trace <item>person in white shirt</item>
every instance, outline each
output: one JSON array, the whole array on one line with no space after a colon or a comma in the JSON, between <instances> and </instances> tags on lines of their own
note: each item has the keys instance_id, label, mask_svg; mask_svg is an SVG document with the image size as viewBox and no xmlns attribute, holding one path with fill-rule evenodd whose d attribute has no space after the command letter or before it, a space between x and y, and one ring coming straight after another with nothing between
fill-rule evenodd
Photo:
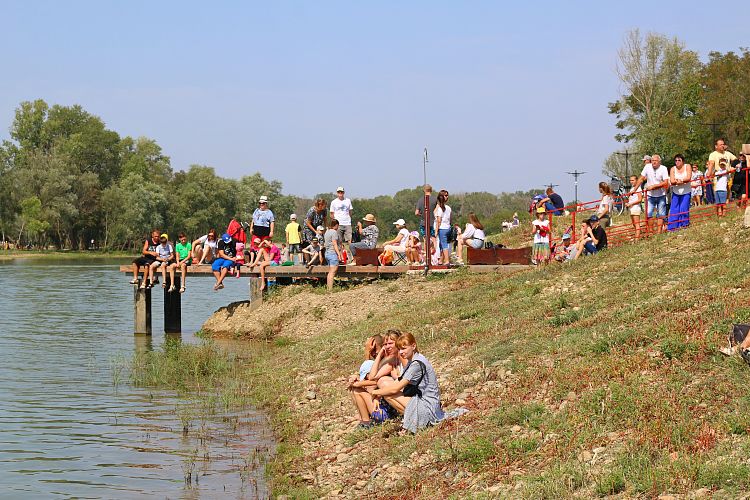
<instances>
[{"instance_id":1,"label":"person in white shirt","mask_svg":"<svg viewBox=\"0 0 750 500\"><path fill-rule=\"evenodd\" d=\"M217 234L215 229L210 229L207 234L199 238L192 242L192 256L196 265L211 264L217 255L217 242L218 244Z\"/></svg>"},{"instance_id":2,"label":"person in white shirt","mask_svg":"<svg viewBox=\"0 0 750 500\"><path fill-rule=\"evenodd\" d=\"M665 231L664 220L667 214L666 205L666 189L669 184L669 173L666 167L661 164L661 159L660 155L656 154L652 156L650 165L645 165L642 171L636 189L646 182L645 189L647 193L647 216L655 220L655 227L652 229L657 233Z\"/></svg>"},{"instance_id":3,"label":"person in white shirt","mask_svg":"<svg viewBox=\"0 0 750 500\"><path fill-rule=\"evenodd\" d=\"M450 248L449 237L451 229L451 207L446 204L449 195L442 189L438 196L438 201L434 211L435 223L439 240L441 253L441 265L446 265L450 264Z\"/></svg>"},{"instance_id":4,"label":"person in white shirt","mask_svg":"<svg viewBox=\"0 0 750 500\"><path fill-rule=\"evenodd\" d=\"M352 237L352 229L351 216L353 211L353 207L350 199L345 197L344 187L340 186L337 189L337 197L330 203L330 211L331 219L336 219L339 223L338 229L340 242L343 250L344 244L350 244Z\"/></svg>"},{"instance_id":5,"label":"person in white shirt","mask_svg":"<svg viewBox=\"0 0 750 500\"><path fill-rule=\"evenodd\" d=\"M470 212L468 216L469 220L466 225L464 231L459 233L457 245L457 253L459 262L463 262L463 247L468 246L475 249L480 249L484 247L485 237L484 228L474 212Z\"/></svg>"},{"instance_id":6,"label":"person in white shirt","mask_svg":"<svg viewBox=\"0 0 750 500\"><path fill-rule=\"evenodd\" d=\"M395 238L389 241L384 244L384 251L389 251L396 252L400 254L405 254L408 240L410 234L406 227L406 223L403 219L399 219L393 223L397 227L398 233Z\"/></svg>"},{"instance_id":7,"label":"person in white shirt","mask_svg":"<svg viewBox=\"0 0 750 500\"><path fill-rule=\"evenodd\" d=\"M638 176L632 175L629 180L632 189L628 194L628 200L626 204L630 214L632 224L634 228L634 239L637 240L640 238L640 219L642 211L641 205L643 198L643 193L642 189L636 187L638 183Z\"/></svg>"}]
</instances>

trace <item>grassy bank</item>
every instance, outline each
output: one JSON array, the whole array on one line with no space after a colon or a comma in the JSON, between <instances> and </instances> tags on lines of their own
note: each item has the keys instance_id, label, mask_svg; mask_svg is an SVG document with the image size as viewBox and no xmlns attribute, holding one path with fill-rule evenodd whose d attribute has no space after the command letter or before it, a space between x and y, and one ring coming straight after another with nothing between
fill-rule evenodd
<instances>
[{"instance_id":1,"label":"grassy bank","mask_svg":"<svg viewBox=\"0 0 750 500\"><path fill-rule=\"evenodd\" d=\"M206 393L221 399L230 387L235 400L268 410L280 444L269 468L275 494L307 499L327 495L351 497L482 497L555 498L577 496L655 496L666 493L733 497L750 491L750 402L745 386L750 372L740 359L718 355L732 322L750 321L750 250L745 244L750 232L741 228L737 214L670 235L660 236L565 265L556 265L507 277L463 273L402 280L378 287L370 298L348 289L330 295L332 308L301 309L295 314L339 319L337 326L301 331L292 327L294 316L276 325L269 340L219 374ZM391 328L412 331L439 374L444 406L451 408L457 401L471 413L413 436L397 436L398 424L391 423L366 431L355 431L354 411L344 388L344 378L357 369L365 336ZM277 303L263 305L271 316ZM378 308L362 308L376 300Z\"/></svg>"},{"instance_id":2,"label":"grassy bank","mask_svg":"<svg viewBox=\"0 0 750 500\"><path fill-rule=\"evenodd\" d=\"M133 258L136 256L131 252L123 252L115 251L111 252L97 251L69 251L47 250L0 250L0 260L9 260L29 258L40 259L60 259L81 260L107 258Z\"/></svg>"}]
</instances>

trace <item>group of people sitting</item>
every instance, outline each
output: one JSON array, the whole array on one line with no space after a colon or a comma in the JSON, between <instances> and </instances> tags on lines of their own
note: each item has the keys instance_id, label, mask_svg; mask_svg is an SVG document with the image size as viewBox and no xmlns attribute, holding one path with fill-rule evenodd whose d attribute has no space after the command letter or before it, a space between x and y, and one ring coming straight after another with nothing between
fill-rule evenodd
<instances>
[{"instance_id":1,"label":"group of people sitting","mask_svg":"<svg viewBox=\"0 0 750 500\"><path fill-rule=\"evenodd\" d=\"M418 349L414 335L396 330L389 330L383 335L378 334L368 338L365 343L364 354L365 359L359 368L359 372L348 378L347 387L359 418L358 428L369 428L390 419L403 417L402 427L413 433L427 426L436 424L445 418L440 399L440 393L436 373L428 359Z\"/></svg>"}]
</instances>

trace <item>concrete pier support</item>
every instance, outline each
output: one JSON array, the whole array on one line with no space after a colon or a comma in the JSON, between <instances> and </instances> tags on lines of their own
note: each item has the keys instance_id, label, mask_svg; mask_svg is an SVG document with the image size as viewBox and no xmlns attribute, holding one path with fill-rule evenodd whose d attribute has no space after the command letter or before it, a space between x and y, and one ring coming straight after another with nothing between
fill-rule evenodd
<instances>
[{"instance_id":1,"label":"concrete pier support","mask_svg":"<svg viewBox=\"0 0 750 500\"><path fill-rule=\"evenodd\" d=\"M261 288L263 281L260 277L250 277L249 282L249 294L250 304L251 310L255 309L262 304L262 292Z\"/></svg>"},{"instance_id":2,"label":"concrete pier support","mask_svg":"<svg viewBox=\"0 0 750 500\"><path fill-rule=\"evenodd\" d=\"M137 286L134 286L134 333L152 335L151 309L151 289L141 289Z\"/></svg>"},{"instance_id":3,"label":"concrete pier support","mask_svg":"<svg viewBox=\"0 0 750 500\"><path fill-rule=\"evenodd\" d=\"M181 333L181 295L178 291L181 285L181 277L176 275L173 284L176 290L172 292L168 292L169 285L164 290L164 329L165 333Z\"/></svg>"}]
</instances>

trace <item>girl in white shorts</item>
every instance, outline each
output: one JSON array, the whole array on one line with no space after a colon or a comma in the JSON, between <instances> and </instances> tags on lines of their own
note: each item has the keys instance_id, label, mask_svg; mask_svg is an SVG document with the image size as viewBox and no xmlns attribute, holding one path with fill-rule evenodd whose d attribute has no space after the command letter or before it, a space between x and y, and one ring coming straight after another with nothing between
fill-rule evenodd
<instances>
[{"instance_id":1,"label":"girl in white shorts","mask_svg":"<svg viewBox=\"0 0 750 500\"><path fill-rule=\"evenodd\" d=\"M634 228L634 238L637 240L640 236L640 219L642 212L642 208L643 192L641 188L635 190L638 180L636 176L630 176L630 182L632 189L628 196L628 201L626 205L628 208L630 215L632 224Z\"/></svg>"}]
</instances>

